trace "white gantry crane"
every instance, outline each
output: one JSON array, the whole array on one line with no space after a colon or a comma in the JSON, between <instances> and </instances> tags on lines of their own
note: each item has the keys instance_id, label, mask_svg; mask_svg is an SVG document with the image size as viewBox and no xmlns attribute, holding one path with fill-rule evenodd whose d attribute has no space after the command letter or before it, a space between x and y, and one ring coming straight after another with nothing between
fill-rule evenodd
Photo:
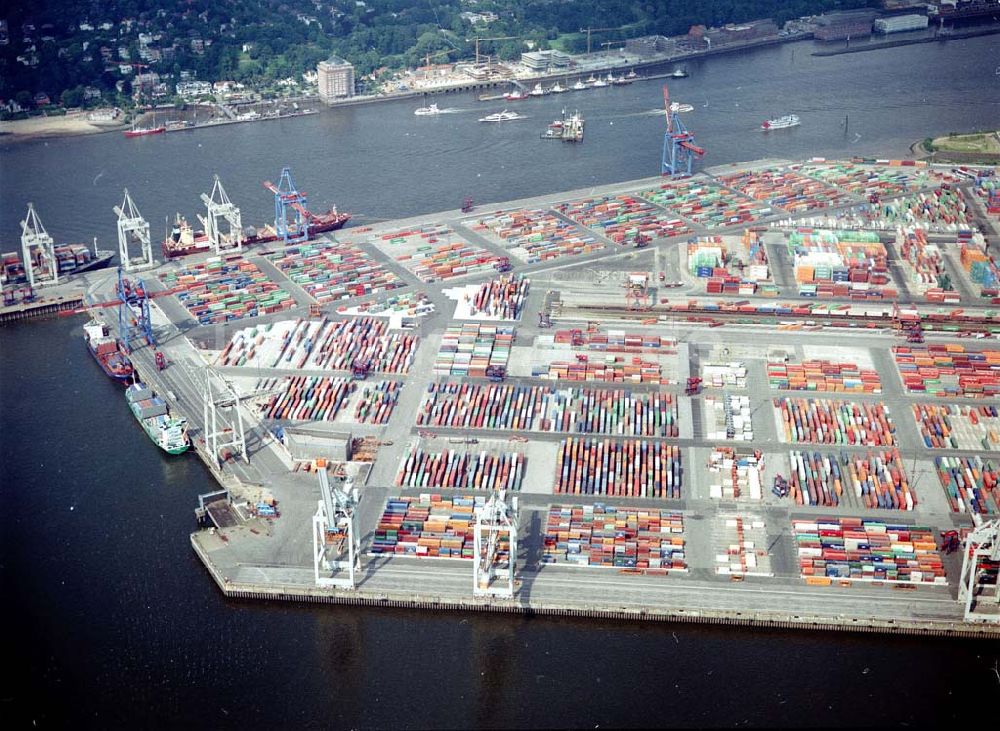
<instances>
[{"instance_id":1,"label":"white gantry crane","mask_svg":"<svg viewBox=\"0 0 1000 731\"><path fill-rule=\"evenodd\" d=\"M29 286L33 288L39 284L52 283L58 283L58 268L54 250L54 242L43 226L31 202L29 202L26 218L21 222L22 228L21 240L22 260Z\"/></svg>"},{"instance_id":2,"label":"white gantry crane","mask_svg":"<svg viewBox=\"0 0 1000 731\"><path fill-rule=\"evenodd\" d=\"M314 578L316 586L341 588L353 590L356 586L356 572L359 568L360 558L359 543L354 520L354 516L358 501L357 488L352 488L350 479L345 482L343 490L331 485L328 478L325 459L316 460L321 496L313 520L313 542Z\"/></svg>"},{"instance_id":3,"label":"white gantry crane","mask_svg":"<svg viewBox=\"0 0 1000 731\"><path fill-rule=\"evenodd\" d=\"M515 586L515 573L517 549L517 496L512 497L508 503L505 491L501 490L491 494L484 505L475 508L474 547L474 579L473 596L490 596L513 598Z\"/></svg>"},{"instance_id":4,"label":"white gantry crane","mask_svg":"<svg viewBox=\"0 0 1000 731\"><path fill-rule=\"evenodd\" d=\"M976 514L976 525L963 542L963 561L959 591L959 599L964 602L964 619L968 622L982 622L1000 624L1000 580L997 576L997 570L1000 565L1000 519L983 523ZM983 581L987 576L991 578L987 581Z\"/></svg>"},{"instance_id":5,"label":"white gantry crane","mask_svg":"<svg viewBox=\"0 0 1000 731\"><path fill-rule=\"evenodd\" d=\"M214 384L212 368L206 368L203 395L204 426L206 446L216 463L221 465L220 450L230 447L249 464L249 458L247 452L243 420L240 408L240 398L231 383L220 375L221 386ZM220 428L220 412L229 412L229 427L224 425Z\"/></svg>"},{"instance_id":6,"label":"white gantry crane","mask_svg":"<svg viewBox=\"0 0 1000 731\"><path fill-rule=\"evenodd\" d=\"M238 252L242 250L243 234L241 215L240 209L232 203L221 183L219 176L215 174L213 187L211 195L202 194L201 198L207 209L207 217L197 216L203 225L210 243L217 255L226 250L234 249ZM228 224L228 233L223 233L223 223Z\"/></svg>"},{"instance_id":7,"label":"white gantry crane","mask_svg":"<svg viewBox=\"0 0 1000 731\"><path fill-rule=\"evenodd\" d=\"M117 226L119 249L119 258L123 269L128 272L151 268L155 263L153 257L149 223L142 217L126 188L122 204L113 208L114 213L118 215ZM133 256L130 252L133 244L138 244L139 251L137 256Z\"/></svg>"}]
</instances>

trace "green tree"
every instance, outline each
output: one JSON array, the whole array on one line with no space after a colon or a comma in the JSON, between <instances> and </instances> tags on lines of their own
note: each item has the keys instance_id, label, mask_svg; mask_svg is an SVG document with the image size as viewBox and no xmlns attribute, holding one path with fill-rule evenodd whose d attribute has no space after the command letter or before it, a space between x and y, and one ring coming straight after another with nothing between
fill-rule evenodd
<instances>
[{"instance_id":1,"label":"green tree","mask_svg":"<svg viewBox=\"0 0 1000 731\"><path fill-rule=\"evenodd\" d=\"M83 102L83 86L76 86L75 88L64 90L60 96L60 101L63 106L69 108L75 108L80 106Z\"/></svg>"}]
</instances>

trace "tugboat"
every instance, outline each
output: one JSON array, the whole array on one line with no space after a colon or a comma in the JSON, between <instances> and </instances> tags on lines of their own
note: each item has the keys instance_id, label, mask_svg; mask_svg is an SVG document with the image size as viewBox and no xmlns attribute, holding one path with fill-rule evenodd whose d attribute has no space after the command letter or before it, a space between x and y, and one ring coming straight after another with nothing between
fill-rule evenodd
<instances>
[{"instance_id":1,"label":"tugboat","mask_svg":"<svg viewBox=\"0 0 1000 731\"><path fill-rule=\"evenodd\" d=\"M670 75L670 78L686 78L689 76L688 72L680 67L676 67Z\"/></svg>"},{"instance_id":2,"label":"tugboat","mask_svg":"<svg viewBox=\"0 0 1000 731\"><path fill-rule=\"evenodd\" d=\"M541 83L537 83L529 93L529 96L545 96L548 92L543 89Z\"/></svg>"},{"instance_id":3,"label":"tugboat","mask_svg":"<svg viewBox=\"0 0 1000 731\"><path fill-rule=\"evenodd\" d=\"M567 142L579 142L583 140L584 124L584 119L577 110L573 115L567 116L564 109L562 119L556 120L549 124L547 128L541 135L541 139L561 140Z\"/></svg>"},{"instance_id":4,"label":"tugboat","mask_svg":"<svg viewBox=\"0 0 1000 731\"><path fill-rule=\"evenodd\" d=\"M549 89L550 93L562 93L568 90L563 87L557 82Z\"/></svg>"},{"instance_id":5,"label":"tugboat","mask_svg":"<svg viewBox=\"0 0 1000 731\"><path fill-rule=\"evenodd\" d=\"M578 91L579 90L584 90L588 88L586 84L581 80L579 80L572 86L572 90Z\"/></svg>"}]
</instances>

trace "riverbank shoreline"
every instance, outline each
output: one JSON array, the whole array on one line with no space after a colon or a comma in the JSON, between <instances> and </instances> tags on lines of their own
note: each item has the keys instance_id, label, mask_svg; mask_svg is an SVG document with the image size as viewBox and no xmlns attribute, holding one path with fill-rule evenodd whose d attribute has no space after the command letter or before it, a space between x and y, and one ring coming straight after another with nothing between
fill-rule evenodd
<instances>
[{"instance_id":1,"label":"riverbank shoreline","mask_svg":"<svg viewBox=\"0 0 1000 731\"><path fill-rule=\"evenodd\" d=\"M799 33L786 36L749 41L680 55L652 57L646 60L626 61L617 57L614 63L599 64L576 70L515 79L522 84L562 81L587 73L598 73L627 68L639 71L648 71L683 62L809 39L811 34ZM94 125L85 119L85 112L76 112L57 117L42 117L0 123L0 147L15 143L99 134L127 129L127 125ZM487 81L477 81L470 78L467 82L437 89L412 90L367 96L358 96L340 100L324 106L329 110L347 107L418 98L428 95L473 92L511 84L511 79L495 79ZM170 131L186 131L223 126L217 123ZM643 79L668 77L670 73L644 75ZM262 119L239 121L266 121Z\"/></svg>"},{"instance_id":2,"label":"riverbank shoreline","mask_svg":"<svg viewBox=\"0 0 1000 731\"><path fill-rule=\"evenodd\" d=\"M0 122L0 144L84 136L120 131L127 128L127 124L96 124L87 119L87 112L70 112L65 115L46 117L34 117L27 119Z\"/></svg>"}]
</instances>

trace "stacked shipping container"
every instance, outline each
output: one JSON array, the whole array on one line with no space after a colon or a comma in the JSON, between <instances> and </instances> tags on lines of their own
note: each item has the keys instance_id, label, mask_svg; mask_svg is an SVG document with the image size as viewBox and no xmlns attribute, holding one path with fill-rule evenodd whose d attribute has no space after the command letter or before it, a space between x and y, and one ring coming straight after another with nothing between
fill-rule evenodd
<instances>
[{"instance_id":1,"label":"stacked shipping container","mask_svg":"<svg viewBox=\"0 0 1000 731\"><path fill-rule=\"evenodd\" d=\"M784 441L792 443L843 444L858 446L893 446L895 442L895 426L892 422L888 409L881 403L855 403L836 400L791 398L774 399L774 407L780 418L779 434L783 436Z\"/></svg>"},{"instance_id":2,"label":"stacked shipping container","mask_svg":"<svg viewBox=\"0 0 1000 731\"><path fill-rule=\"evenodd\" d=\"M779 362L768 362L767 367L768 382L772 389L881 394L881 384L879 375L876 370L859 368L856 364L835 362L824 360L806 360L799 364L794 364Z\"/></svg>"},{"instance_id":3,"label":"stacked shipping container","mask_svg":"<svg viewBox=\"0 0 1000 731\"><path fill-rule=\"evenodd\" d=\"M1000 398L1000 351L989 350L979 351L969 351L963 346L955 344L943 345L911 346L897 346L893 348L894 357L905 387L910 393L924 393L941 397Z\"/></svg>"},{"instance_id":4,"label":"stacked shipping container","mask_svg":"<svg viewBox=\"0 0 1000 731\"><path fill-rule=\"evenodd\" d=\"M290 280L301 286L320 303L377 293L404 286L395 275L358 248L344 243L329 243L321 242L290 247L268 257Z\"/></svg>"},{"instance_id":5,"label":"stacked shipping container","mask_svg":"<svg viewBox=\"0 0 1000 731\"><path fill-rule=\"evenodd\" d=\"M833 453L790 451L791 472L789 482L789 495L797 505L846 506L850 507L912 510L917 500L904 471L902 459L897 449L860 453L841 453L839 457Z\"/></svg>"},{"instance_id":6,"label":"stacked shipping container","mask_svg":"<svg viewBox=\"0 0 1000 731\"><path fill-rule=\"evenodd\" d=\"M634 394L630 391L576 388L561 388L532 386L431 383L417 417L417 426L579 433L604 433L627 436L656 436L668 438L678 436L678 410L675 396L662 393Z\"/></svg>"},{"instance_id":7,"label":"stacked shipping container","mask_svg":"<svg viewBox=\"0 0 1000 731\"><path fill-rule=\"evenodd\" d=\"M929 527L889 524L879 520L855 518L821 518L816 520L794 520L792 524L802 574L810 584L829 584L832 580L896 582L946 584L946 579L941 557L936 548L933 530Z\"/></svg>"},{"instance_id":8,"label":"stacked shipping container","mask_svg":"<svg viewBox=\"0 0 1000 731\"><path fill-rule=\"evenodd\" d=\"M562 493L680 499L681 495L681 453L678 447L660 443L630 440L619 441L606 439L569 438L561 442L557 452L555 492Z\"/></svg>"},{"instance_id":9,"label":"stacked shipping container","mask_svg":"<svg viewBox=\"0 0 1000 731\"><path fill-rule=\"evenodd\" d=\"M647 573L665 573L669 571L686 571L684 528L683 517L680 513L596 504L579 506L552 505L549 509L543 545L542 563L563 562L579 566L595 566L642 570Z\"/></svg>"},{"instance_id":10,"label":"stacked shipping container","mask_svg":"<svg viewBox=\"0 0 1000 731\"><path fill-rule=\"evenodd\" d=\"M495 326L476 323L467 323L462 325L448 326L443 334L440 349L434 363L433 371L435 375L486 377L488 367L493 366L506 368L516 332L513 326Z\"/></svg>"},{"instance_id":11,"label":"stacked shipping container","mask_svg":"<svg viewBox=\"0 0 1000 731\"><path fill-rule=\"evenodd\" d=\"M494 455L487 451L445 450L439 453L425 451L418 448L408 450L395 481L396 487L495 490L519 490L525 467L525 456L518 452L502 452Z\"/></svg>"}]
</instances>

